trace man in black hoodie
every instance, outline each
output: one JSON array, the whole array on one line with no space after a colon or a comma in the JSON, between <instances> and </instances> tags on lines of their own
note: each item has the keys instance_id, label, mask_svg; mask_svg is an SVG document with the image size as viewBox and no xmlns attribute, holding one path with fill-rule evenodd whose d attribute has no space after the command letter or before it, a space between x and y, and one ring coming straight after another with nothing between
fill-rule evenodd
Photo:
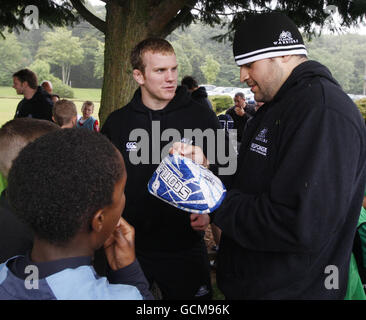
<instances>
[{"instance_id":1,"label":"man in black hoodie","mask_svg":"<svg viewBox=\"0 0 366 320\"><path fill-rule=\"evenodd\" d=\"M339 85L326 67L314 61L307 61L307 52L300 33L294 23L286 16L280 13L269 13L250 17L241 24L235 35L233 45L234 57L240 69L240 80L247 83L254 95L256 101L264 102L246 128L238 155L238 169L232 178L227 195L221 206L215 213L214 222L222 231L217 267L217 283L227 299L344 299L347 289L350 258L366 180L366 130L359 110Z\"/></svg>"},{"instance_id":2,"label":"man in black hoodie","mask_svg":"<svg viewBox=\"0 0 366 320\"><path fill-rule=\"evenodd\" d=\"M41 86L38 86L38 81L37 77L35 73L28 69L22 69L13 74L13 88L16 90L17 94L23 94L24 98L20 101L17 107L16 113L14 118L28 117L47 120L52 121L52 112L53 104L52 100L51 95L44 90Z\"/></svg>"},{"instance_id":3,"label":"man in black hoodie","mask_svg":"<svg viewBox=\"0 0 366 320\"><path fill-rule=\"evenodd\" d=\"M156 282L162 292L163 299L211 299L211 288L207 252L203 238L203 232L210 222L208 214L191 214L180 210L152 196L147 189L147 184L153 173L169 148L168 143L186 138L186 129L219 129L220 125L214 112L208 108L194 101L185 87L177 87L177 79L178 75L176 58L173 48L165 39L146 39L138 44L131 54L131 62L133 69L133 76L140 88L136 91L130 103L110 114L101 130L115 145L120 151L125 159L128 177L126 189L126 207L123 216L136 230L136 253L143 270L150 283ZM174 131L179 137L166 134L168 129Z\"/></svg>"},{"instance_id":4,"label":"man in black hoodie","mask_svg":"<svg viewBox=\"0 0 366 320\"><path fill-rule=\"evenodd\" d=\"M187 87L189 92L191 92L192 98L201 104L206 105L211 109L213 109L210 101L208 98L207 92L205 88L206 87L199 87L197 82L193 77L189 76L185 76L182 80L181 82L182 86L186 86Z\"/></svg>"}]
</instances>

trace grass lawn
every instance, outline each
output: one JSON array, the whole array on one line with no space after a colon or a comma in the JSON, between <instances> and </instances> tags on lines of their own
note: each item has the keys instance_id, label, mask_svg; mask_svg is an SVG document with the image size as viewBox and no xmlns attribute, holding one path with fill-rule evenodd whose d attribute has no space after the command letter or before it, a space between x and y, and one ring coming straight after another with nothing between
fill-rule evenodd
<instances>
[{"instance_id":1,"label":"grass lawn","mask_svg":"<svg viewBox=\"0 0 366 320\"><path fill-rule=\"evenodd\" d=\"M4 87L0 86L0 127L6 122L13 119L17 105L23 97L22 95L17 95L15 91L12 87ZM100 104L101 89L91 89L77 88L73 88L75 98L70 100L73 100L77 108L78 114L81 115L81 109L82 103L86 100L90 100L94 102L95 107L94 111L93 116L98 119L98 115Z\"/></svg>"}]
</instances>

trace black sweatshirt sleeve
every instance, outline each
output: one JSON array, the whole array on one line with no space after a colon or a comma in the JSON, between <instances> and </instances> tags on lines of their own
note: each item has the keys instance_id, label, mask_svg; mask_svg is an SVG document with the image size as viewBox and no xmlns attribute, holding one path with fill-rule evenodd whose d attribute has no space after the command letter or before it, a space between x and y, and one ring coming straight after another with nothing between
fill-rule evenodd
<instances>
[{"instance_id":1,"label":"black sweatshirt sleeve","mask_svg":"<svg viewBox=\"0 0 366 320\"><path fill-rule=\"evenodd\" d=\"M136 259L133 263L125 267L115 271L109 268L107 275L108 281L112 284L124 284L133 286L137 287L143 297L144 300L154 300L153 296L149 290L149 285L143 272L137 260Z\"/></svg>"},{"instance_id":2,"label":"black sweatshirt sleeve","mask_svg":"<svg viewBox=\"0 0 366 320\"><path fill-rule=\"evenodd\" d=\"M276 167L274 168L268 192L254 195L246 194L237 189L230 190L221 207L215 212L214 223L222 229L223 233L244 248L260 251L285 252L310 252L319 250L343 222L348 212L354 186L354 180L362 166L365 145L360 133L350 120L329 107L325 108L313 108L301 122L284 133L287 138L279 143Z\"/></svg>"}]
</instances>

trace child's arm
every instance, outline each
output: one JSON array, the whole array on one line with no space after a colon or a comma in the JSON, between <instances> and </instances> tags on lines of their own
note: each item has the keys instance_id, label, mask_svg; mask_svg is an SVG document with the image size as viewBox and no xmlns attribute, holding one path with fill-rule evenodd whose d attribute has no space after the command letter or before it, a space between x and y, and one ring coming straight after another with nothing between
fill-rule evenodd
<instances>
[{"instance_id":1,"label":"child's arm","mask_svg":"<svg viewBox=\"0 0 366 320\"><path fill-rule=\"evenodd\" d=\"M135 232L133 227L127 223L128 222L121 217L114 231L104 244L104 249L109 265L112 270L107 276L110 283L126 284L136 286L139 290L144 299L154 299L149 289L149 285L136 258L134 240Z\"/></svg>"},{"instance_id":2,"label":"child's arm","mask_svg":"<svg viewBox=\"0 0 366 320\"><path fill-rule=\"evenodd\" d=\"M94 131L99 132L100 131L99 124L98 120L96 118L94 122L93 129Z\"/></svg>"}]
</instances>

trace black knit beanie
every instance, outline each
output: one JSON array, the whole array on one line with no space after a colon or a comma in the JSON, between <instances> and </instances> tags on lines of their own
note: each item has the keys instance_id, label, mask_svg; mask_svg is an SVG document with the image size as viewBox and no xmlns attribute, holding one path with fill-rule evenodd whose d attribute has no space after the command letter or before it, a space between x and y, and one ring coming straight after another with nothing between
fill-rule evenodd
<instances>
[{"instance_id":1,"label":"black knit beanie","mask_svg":"<svg viewBox=\"0 0 366 320\"><path fill-rule=\"evenodd\" d=\"M233 50L235 61L238 66L262 59L287 55L295 55L302 54L307 55L307 51L300 32L294 22L284 14L277 12L273 12L251 16L245 20L239 27L234 36Z\"/></svg>"}]
</instances>

